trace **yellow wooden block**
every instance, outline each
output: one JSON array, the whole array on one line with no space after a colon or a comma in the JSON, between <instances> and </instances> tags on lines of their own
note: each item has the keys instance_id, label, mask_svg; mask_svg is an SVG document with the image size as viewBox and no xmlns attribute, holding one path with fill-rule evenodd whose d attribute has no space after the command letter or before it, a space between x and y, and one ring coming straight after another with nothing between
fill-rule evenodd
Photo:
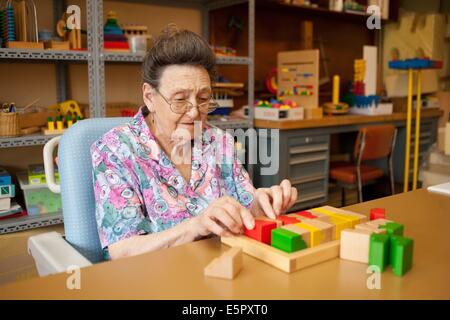
<instances>
[{"instance_id":1,"label":"yellow wooden block","mask_svg":"<svg viewBox=\"0 0 450 320\"><path fill-rule=\"evenodd\" d=\"M310 241L311 247L314 247L320 244L322 240L322 235L321 230L315 227L302 222L294 224L294 225L297 226L298 226L309 231L310 231L311 239Z\"/></svg>"},{"instance_id":2,"label":"yellow wooden block","mask_svg":"<svg viewBox=\"0 0 450 320\"><path fill-rule=\"evenodd\" d=\"M319 211L317 211L317 207L316 209L309 210L315 215L317 215L319 220L334 224L335 226L335 234L336 240L340 240L340 234L343 229L352 228L352 224L351 221L343 219L340 217L336 215L331 215L325 214Z\"/></svg>"},{"instance_id":3,"label":"yellow wooden block","mask_svg":"<svg viewBox=\"0 0 450 320\"><path fill-rule=\"evenodd\" d=\"M317 212L319 212L328 215L338 217L349 222L350 222L351 225L350 228L354 228L354 226L360 223L360 219L358 217L350 215L339 213L326 209L322 207L318 208L313 209Z\"/></svg>"}]
</instances>

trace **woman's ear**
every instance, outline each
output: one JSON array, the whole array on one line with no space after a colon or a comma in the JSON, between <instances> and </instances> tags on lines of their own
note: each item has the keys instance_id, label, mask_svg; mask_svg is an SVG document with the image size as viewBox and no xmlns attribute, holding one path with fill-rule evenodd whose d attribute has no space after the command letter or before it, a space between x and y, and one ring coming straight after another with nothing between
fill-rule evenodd
<instances>
[{"instance_id":1,"label":"woman's ear","mask_svg":"<svg viewBox=\"0 0 450 320\"><path fill-rule=\"evenodd\" d=\"M150 84L146 83L144 83L142 87L143 96L143 100L145 104L148 108L150 112L154 112L153 103L154 93L154 89Z\"/></svg>"}]
</instances>

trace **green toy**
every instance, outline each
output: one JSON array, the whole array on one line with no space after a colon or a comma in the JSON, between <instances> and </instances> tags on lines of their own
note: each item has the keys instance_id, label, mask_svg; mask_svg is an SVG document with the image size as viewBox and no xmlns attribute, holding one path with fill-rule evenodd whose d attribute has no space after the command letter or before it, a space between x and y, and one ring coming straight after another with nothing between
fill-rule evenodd
<instances>
[{"instance_id":1,"label":"green toy","mask_svg":"<svg viewBox=\"0 0 450 320\"><path fill-rule=\"evenodd\" d=\"M276 248L289 253L308 248L306 244L300 235L286 229L281 228L277 228L272 230L272 240L271 245Z\"/></svg>"}]
</instances>

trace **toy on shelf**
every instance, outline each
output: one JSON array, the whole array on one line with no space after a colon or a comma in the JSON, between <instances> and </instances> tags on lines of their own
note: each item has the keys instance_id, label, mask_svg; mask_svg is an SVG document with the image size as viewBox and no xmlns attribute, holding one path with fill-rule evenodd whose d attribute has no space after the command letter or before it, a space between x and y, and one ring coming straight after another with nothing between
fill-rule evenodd
<instances>
[{"instance_id":1,"label":"toy on shelf","mask_svg":"<svg viewBox=\"0 0 450 320\"><path fill-rule=\"evenodd\" d=\"M222 46L211 45L211 47L216 56L237 56L237 52L236 49L228 47Z\"/></svg>"},{"instance_id":2,"label":"toy on shelf","mask_svg":"<svg viewBox=\"0 0 450 320\"><path fill-rule=\"evenodd\" d=\"M112 11L108 11L107 20L104 29L104 49L111 51L122 51L129 52L129 45L127 37L124 34L124 32L118 23L117 16L116 12Z\"/></svg>"},{"instance_id":3,"label":"toy on shelf","mask_svg":"<svg viewBox=\"0 0 450 320\"><path fill-rule=\"evenodd\" d=\"M272 98L269 101L265 100L255 100L255 106L254 111L255 119L272 120L302 120L304 117L304 108L298 106L296 102L292 100L279 100Z\"/></svg>"},{"instance_id":4,"label":"toy on shelf","mask_svg":"<svg viewBox=\"0 0 450 320\"><path fill-rule=\"evenodd\" d=\"M323 109L325 114L344 114L348 113L348 104L344 103L345 102L340 102L339 98L340 84L340 78L337 74L333 78L333 85L332 102L325 103Z\"/></svg>"},{"instance_id":5,"label":"toy on shelf","mask_svg":"<svg viewBox=\"0 0 450 320\"><path fill-rule=\"evenodd\" d=\"M79 104L74 100L68 100L59 103L55 105L48 107L49 110L54 110L64 116L71 116L71 118L76 119L74 118L79 117L79 119L82 119L83 117Z\"/></svg>"},{"instance_id":6,"label":"toy on shelf","mask_svg":"<svg viewBox=\"0 0 450 320\"><path fill-rule=\"evenodd\" d=\"M28 184L33 185L37 185L46 184L45 170L43 164L32 164L28 166L27 174L28 178ZM59 168L55 167L55 177L56 183L59 183L59 176L58 169Z\"/></svg>"},{"instance_id":7,"label":"toy on shelf","mask_svg":"<svg viewBox=\"0 0 450 320\"><path fill-rule=\"evenodd\" d=\"M69 44L70 49L74 50L78 50L82 49L82 40L81 38L82 30L77 28L71 29L68 28L67 23L69 16L67 13L64 13L61 19L57 23L56 27L57 35L63 39L63 43L58 43L51 41L46 44L48 48L52 49L67 48L67 41Z\"/></svg>"},{"instance_id":8,"label":"toy on shelf","mask_svg":"<svg viewBox=\"0 0 450 320\"><path fill-rule=\"evenodd\" d=\"M80 118L82 117L77 116L73 119L70 115L66 115L65 119L61 116L57 116L54 121L52 117L48 118L47 124L47 128L42 128L42 133L45 135L60 135L64 133L66 129L70 128L74 123L82 119Z\"/></svg>"},{"instance_id":9,"label":"toy on shelf","mask_svg":"<svg viewBox=\"0 0 450 320\"><path fill-rule=\"evenodd\" d=\"M205 267L204 272L204 276L226 279L230 280L234 279L241 270L243 265L242 249L237 247L233 247L227 251L219 257L214 259L209 265Z\"/></svg>"},{"instance_id":10,"label":"toy on shelf","mask_svg":"<svg viewBox=\"0 0 450 320\"><path fill-rule=\"evenodd\" d=\"M7 0L3 18L3 40L5 47L9 48L26 49L43 49L44 47L43 43L39 41L38 36L37 19L37 15L34 1L30 0L21 0L19 1Z\"/></svg>"},{"instance_id":11,"label":"toy on shelf","mask_svg":"<svg viewBox=\"0 0 450 320\"><path fill-rule=\"evenodd\" d=\"M409 178L410 156L411 130L412 115L413 95L413 73L415 69L417 73L417 94L415 130L414 155L412 189L416 191L417 185L418 171L419 155L421 115L421 111L422 99L421 95L422 75L422 70L429 69L441 69L443 64L442 61L434 61L427 57L420 58L401 60L394 60L389 62L389 69L408 70L408 87L407 108L406 131L406 141L404 167L404 182L403 191L406 192L409 190Z\"/></svg>"},{"instance_id":12,"label":"toy on shelf","mask_svg":"<svg viewBox=\"0 0 450 320\"><path fill-rule=\"evenodd\" d=\"M130 51L136 53L141 53L145 54L147 50L147 44L151 37L148 33L148 27L143 25L137 25L131 24L123 25L122 23L121 27L124 33L124 34L128 41L130 47ZM109 37L105 37L105 40L108 40ZM112 39L113 41L116 39Z\"/></svg>"},{"instance_id":13,"label":"toy on shelf","mask_svg":"<svg viewBox=\"0 0 450 320\"><path fill-rule=\"evenodd\" d=\"M272 71L269 79L266 79L266 86L273 87L272 82L276 72L277 81L276 82L277 97L281 100L292 100L305 110L304 114L307 119L316 118L321 118L322 114L322 110L318 108L319 104L318 96L319 84L319 50L301 50L299 51L294 51L278 52L278 62L277 71Z\"/></svg>"}]
</instances>

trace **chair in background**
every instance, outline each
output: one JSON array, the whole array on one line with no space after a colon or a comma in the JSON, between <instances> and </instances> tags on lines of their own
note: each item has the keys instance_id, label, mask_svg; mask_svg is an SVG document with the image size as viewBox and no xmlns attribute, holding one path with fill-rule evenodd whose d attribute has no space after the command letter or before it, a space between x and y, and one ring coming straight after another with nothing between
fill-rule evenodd
<instances>
[{"instance_id":1,"label":"chair in background","mask_svg":"<svg viewBox=\"0 0 450 320\"><path fill-rule=\"evenodd\" d=\"M373 183L378 179L383 177L384 173L383 169L362 162L387 158L387 164L391 193L394 194L394 178L392 158L395 145L397 130L393 125L380 125L364 127L359 130L354 149L353 157L355 163L341 164L339 166L330 168L330 178L336 182L342 193L342 205L345 206L345 189L357 189L358 193L358 202L363 202L362 191L362 187L369 184Z\"/></svg>"}]
</instances>

